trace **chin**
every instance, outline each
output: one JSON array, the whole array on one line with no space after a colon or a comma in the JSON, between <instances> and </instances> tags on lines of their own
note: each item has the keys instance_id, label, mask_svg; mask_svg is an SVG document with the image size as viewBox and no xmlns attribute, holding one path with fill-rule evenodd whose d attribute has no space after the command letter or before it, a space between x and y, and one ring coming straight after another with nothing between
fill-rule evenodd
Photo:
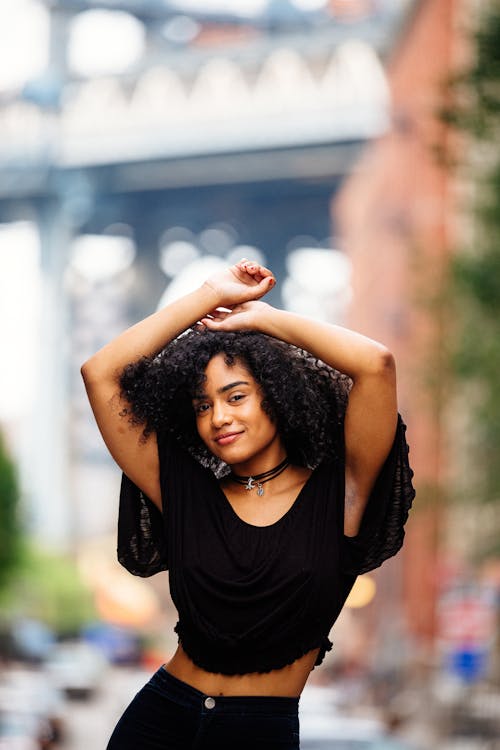
<instances>
[{"instance_id":1,"label":"chin","mask_svg":"<svg viewBox=\"0 0 500 750\"><path fill-rule=\"evenodd\" d=\"M250 460L255 454L252 452L244 451L236 446L220 447L215 454L217 457L229 465L243 463Z\"/></svg>"},{"instance_id":2,"label":"chin","mask_svg":"<svg viewBox=\"0 0 500 750\"><path fill-rule=\"evenodd\" d=\"M226 463L231 464L244 462L250 458L252 454L248 455L248 453L240 450L232 449L229 447L226 449L219 449L215 455Z\"/></svg>"}]
</instances>

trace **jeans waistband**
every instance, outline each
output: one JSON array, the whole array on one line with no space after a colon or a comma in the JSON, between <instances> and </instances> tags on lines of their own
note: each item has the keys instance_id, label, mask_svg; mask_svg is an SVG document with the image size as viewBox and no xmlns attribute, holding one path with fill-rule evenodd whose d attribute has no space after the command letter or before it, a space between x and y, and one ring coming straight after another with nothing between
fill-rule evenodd
<instances>
[{"instance_id":1,"label":"jeans waistband","mask_svg":"<svg viewBox=\"0 0 500 750\"><path fill-rule=\"evenodd\" d=\"M286 715L297 715L299 702L299 698L275 696L221 696L215 695L211 696L200 691L172 675L162 666L157 671L151 678L149 682L150 686L162 692L173 700L187 707L198 708L206 706L207 697L214 700L214 707L229 711L233 710L238 711L243 710L247 712L264 713L269 712L275 715L281 714Z\"/></svg>"}]
</instances>

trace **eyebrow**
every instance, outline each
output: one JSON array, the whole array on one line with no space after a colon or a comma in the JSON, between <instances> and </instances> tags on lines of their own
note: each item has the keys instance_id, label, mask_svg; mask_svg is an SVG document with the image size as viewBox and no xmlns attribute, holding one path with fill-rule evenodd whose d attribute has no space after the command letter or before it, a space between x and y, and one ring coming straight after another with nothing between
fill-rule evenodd
<instances>
[{"instance_id":1,"label":"eyebrow","mask_svg":"<svg viewBox=\"0 0 500 750\"><path fill-rule=\"evenodd\" d=\"M221 394L237 386L242 385L249 385L248 381L239 380L228 384L217 389L217 394ZM198 400L203 399L207 397L205 393L201 393L194 396L194 400Z\"/></svg>"}]
</instances>

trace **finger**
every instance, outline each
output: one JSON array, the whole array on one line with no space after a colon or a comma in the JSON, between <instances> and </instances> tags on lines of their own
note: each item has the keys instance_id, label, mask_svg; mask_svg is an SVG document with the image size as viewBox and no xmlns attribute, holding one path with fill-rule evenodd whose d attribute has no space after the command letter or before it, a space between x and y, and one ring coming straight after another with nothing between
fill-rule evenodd
<instances>
[{"instance_id":1,"label":"finger","mask_svg":"<svg viewBox=\"0 0 500 750\"><path fill-rule=\"evenodd\" d=\"M223 319L228 316L231 312L230 310L226 309L221 309L217 308L209 312L204 318L205 319L206 317L216 319Z\"/></svg>"},{"instance_id":2,"label":"finger","mask_svg":"<svg viewBox=\"0 0 500 750\"><path fill-rule=\"evenodd\" d=\"M204 326L209 328L214 326L216 326L225 321L229 314L226 314L218 316L209 316L202 318L202 322Z\"/></svg>"},{"instance_id":3,"label":"finger","mask_svg":"<svg viewBox=\"0 0 500 750\"><path fill-rule=\"evenodd\" d=\"M258 300L272 289L276 283L274 277L265 277L257 284L255 286L249 287L247 294L247 301Z\"/></svg>"},{"instance_id":4,"label":"finger","mask_svg":"<svg viewBox=\"0 0 500 750\"><path fill-rule=\"evenodd\" d=\"M245 283L251 280L255 280L253 274L248 271L244 262L239 263L234 265L231 269L236 277L241 281Z\"/></svg>"},{"instance_id":5,"label":"finger","mask_svg":"<svg viewBox=\"0 0 500 750\"><path fill-rule=\"evenodd\" d=\"M240 261L235 264L235 268L241 272L246 274L246 265L249 261L245 258L242 258Z\"/></svg>"},{"instance_id":6,"label":"finger","mask_svg":"<svg viewBox=\"0 0 500 750\"><path fill-rule=\"evenodd\" d=\"M225 318L223 319L208 318L204 318L203 321L205 327L211 330L226 329L229 325Z\"/></svg>"},{"instance_id":7,"label":"finger","mask_svg":"<svg viewBox=\"0 0 500 750\"><path fill-rule=\"evenodd\" d=\"M262 278L261 283L260 281L259 286L261 286L265 293L267 292L274 287L276 283L276 278L272 275L268 276L266 276Z\"/></svg>"},{"instance_id":8,"label":"finger","mask_svg":"<svg viewBox=\"0 0 500 750\"><path fill-rule=\"evenodd\" d=\"M258 267L247 267L247 272L253 279L255 281L258 283L264 278L264 275L260 273L260 271Z\"/></svg>"},{"instance_id":9,"label":"finger","mask_svg":"<svg viewBox=\"0 0 500 750\"><path fill-rule=\"evenodd\" d=\"M264 277L273 275L272 271L266 267L254 261L244 261L243 265L246 271L252 274L259 274Z\"/></svg>"},{"instance_id":10,"label":"finger","mask_svg":"<svg viewBox=\"0 0 500 750\"><path fill-rule=\"evenodd\" d=\"M239 269L252 275L259 273L263 275L267 275L271 274L271 271L257 262L253 261L243 258L236 264Z\"/></svg>"},{"instance_id":11,"label":"finger","mask_svg":"<svg viewBox=\"0 0 500 750\"><path fill-rule=\"evenodd\" d=\"M274 274L270 270L264 266L257 264L247 264L244 266L246 271L257 283L261 282L265 278L274 278Z\"/></svg>"}]
</instances>

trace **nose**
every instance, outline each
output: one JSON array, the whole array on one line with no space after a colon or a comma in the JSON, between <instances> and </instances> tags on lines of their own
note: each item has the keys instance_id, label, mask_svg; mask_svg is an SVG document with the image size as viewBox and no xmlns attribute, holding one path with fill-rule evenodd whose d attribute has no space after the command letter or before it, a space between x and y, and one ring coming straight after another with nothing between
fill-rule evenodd
<instances>
[{"instance_id":1,"label":"nose","mask_svg":"<svg viewBox=\"0 0 500 750\"><path fill-rule=\"evenodd\" d=\"M217 401L213 403L212 414L212 423L215 428L219 429L223 426L232 422L232 418L230 414L226 404L222 401Z\"/></svg>"}]
</instances>

